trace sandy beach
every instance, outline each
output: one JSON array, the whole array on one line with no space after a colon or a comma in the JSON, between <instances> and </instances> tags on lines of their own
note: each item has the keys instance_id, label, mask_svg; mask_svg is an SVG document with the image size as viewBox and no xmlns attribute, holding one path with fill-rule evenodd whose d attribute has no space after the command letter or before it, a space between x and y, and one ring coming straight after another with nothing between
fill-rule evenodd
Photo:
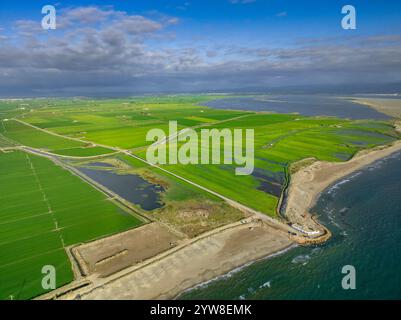
<instances>
[{"instance_id":1,"label":"sandy beach","mask_svg":"<svg viewBox=\"0 0 401 320\"><path fill-rule=\"evenodd\" d=\"M225 227L218 231L209 233L192 243L180 246L145 263L126 270L104 279L92 278L92 284L89 286L60 297L60 299L75 299L79 293L79 299L121 299L125 300L138 299L173 299L182 292L199 284L225 274L248 263L284 250L295 244L287 236L285 232L279 231L258 220L249 219Z\"/></svg>"},{"instance_id":2,"label":"sandy beach","mask_svg":"<svg viewBox=\"0 0 401 320\"><path fill-rule=\"evenodd\" d=\"M337 163L317 161L292 175L289 189L285 214L291 222L296 223L313 228L319 228L319 226L310 213L310 209L314 206L321 193L327 188L335 182L372 163L391 154L401 150L401 141L397 141L389 146L383 146L368 150L361 151L350 160L346 162Z\"/></svg>"},{"instance_id":3,"label":"sandy beach","mask_svg":"<svg viewBox=\"0 0 401 320\"><path fill-rule=\"evenodd\" d=\"M400 118L401 114L401 99L369 98L353 98L355 97L349 99L360 104L365 105L374 109L378 111L386 114L392 117L399 118Z\"/></svg>"}]
</instances>

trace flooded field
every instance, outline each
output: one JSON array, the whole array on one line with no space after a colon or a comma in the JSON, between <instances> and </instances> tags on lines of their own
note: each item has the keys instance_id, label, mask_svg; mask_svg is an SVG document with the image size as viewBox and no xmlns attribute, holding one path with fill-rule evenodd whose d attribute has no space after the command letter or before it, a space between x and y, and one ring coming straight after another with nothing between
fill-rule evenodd
<instances>
[{"instance_id":1,"label":"flooded field","mask_svg":"<svg viewBox=\"0 0 401 320\"><path fill-rule=\"evenodd\" d=\"M274 174L262 169L256 168L252 174L255 178L257 178L260 183L260 184L257 189L273 195L277 197L280 197L283 189L284 187L284 176L283 176L278 173Z\"/></svg>"}]
</instances>

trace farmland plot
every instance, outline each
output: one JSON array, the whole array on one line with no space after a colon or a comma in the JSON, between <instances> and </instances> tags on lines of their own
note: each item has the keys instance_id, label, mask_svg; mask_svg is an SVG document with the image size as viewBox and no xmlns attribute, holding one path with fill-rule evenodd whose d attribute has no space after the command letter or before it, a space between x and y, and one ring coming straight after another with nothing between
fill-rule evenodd
<instances>
[{"instance_id":1,"label":"farmland plot","mask_svg":"<svg viewBox=\"0 0 401 320\"><path fill-rule=\"evenodd\" d=\"M101 193L91 187L77 177L48 160L21 152L17 151L0 155L0 299L21 299L30 298L46 292L41 285L42 275L41 271L43 266L52 264L56 269L56 275L57 287L74 280L70 262L65 251L65 247L78 243L87 241L126 230L141 224L139 219L124 212Z\"/></svg>"}]
</instances>

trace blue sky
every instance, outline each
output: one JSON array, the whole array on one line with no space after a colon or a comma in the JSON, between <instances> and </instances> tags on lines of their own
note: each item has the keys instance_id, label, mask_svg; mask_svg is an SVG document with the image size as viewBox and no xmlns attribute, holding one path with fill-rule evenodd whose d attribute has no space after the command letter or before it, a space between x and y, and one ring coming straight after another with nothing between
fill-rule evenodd
<instances>
[{"instance_id":1,"label":"blue sky","mask_svg":"<svg viewBox=\"0 0 401 320\"><path fill-rule=\"evenodd\" d=\"M401 31L401 1L357 0L342 1L332 0L323 1L311 0L300 1L278 0L181 0L80 1L64 0L53 3L46 1L17 1L1 0L0 8L0 94L89 94L104 92L127 94L145 91L201 91L264 87L268 88L289 85L334 85L352 83L387 83L400 81ZM40 31L41 7L47 4L55 5L59 24L57 30ZM343 30L341 26L341 7L346 4L354 4L357 14L357 30Z\"/></svg>"}]
</instances>

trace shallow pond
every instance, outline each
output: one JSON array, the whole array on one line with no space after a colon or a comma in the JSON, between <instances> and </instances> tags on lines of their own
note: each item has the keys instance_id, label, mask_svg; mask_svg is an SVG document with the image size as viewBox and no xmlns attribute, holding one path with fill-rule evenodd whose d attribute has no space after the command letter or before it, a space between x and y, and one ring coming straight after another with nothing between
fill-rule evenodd
<instances>
[{"instance_id":1,"label":"shallow pond","mask_svg":"<svg viewBox=\"0 0 401 320\"><path fill-rule=\"evenodd\" d=\"M98 183L104 186L122 198L138 206L147 211L153 210L161 207L164 205L161 200L161 194L164 190L162 186L151 184L138 175L132 174L121 175L109 170L98 170L81 167L77 169Z\"/></svg>"}]
</instances>

